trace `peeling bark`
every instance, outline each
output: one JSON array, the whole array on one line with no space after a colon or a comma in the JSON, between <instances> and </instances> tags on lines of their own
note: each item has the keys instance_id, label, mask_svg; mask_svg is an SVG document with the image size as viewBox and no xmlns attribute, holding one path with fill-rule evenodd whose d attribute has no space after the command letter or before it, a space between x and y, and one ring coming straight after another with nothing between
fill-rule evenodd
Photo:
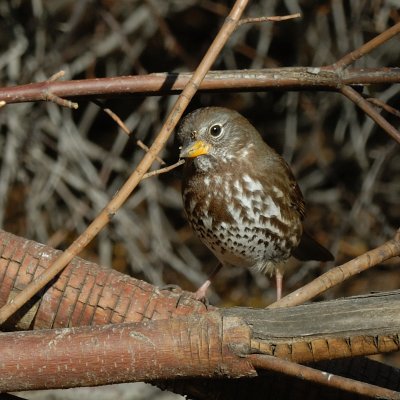
<instances>
[{"instance_id":1,"label":"peeling bark","mask_svg":"<svg viewBox=\"0 0 400 400\"><path fill-rule=\"evenodd\" d=\"M76 257L60 275L37 296L30 301L4 325L2 329L40 329L92 325L102 325L110 323L135 322L168 318L172 315L183 315L206 312L207 308L200 302L194 300L189 296L182 296L181 292L161 291L152 285L120 273L110 268L100 266ZM18 237L0 230L0 306L4 305L25 287L29 283L51 265L61 252L44 245Z\"/></svg>"},{"instance_id":2,"label":"peeling bark","mask_svg":"<svg viewBox=\"0 0 400 400\"><path fill-rule=\"evenodd\" d=\"M99 327L87 327L6 333L0 334L0 391L9 391L90 386L117 383L181 377L234 378L256 376L256 372L249 361L236 355L232 348L240 348L241 352L249 352L250 338L250 329L237 317L223 317L217 312L211 312L207 314L157 321L149 321L140 323L107 325Z\"/></svg>"},{"instance_id":3,"label":"peeling bark","mask_svg":"<svg viewBox=\"0 0 400 400\"><path fill-rule=\"evenodd\" d=\"M255 371L245 357L253 353L271 355L303 363L399 350L400 314L400 291L374 294L280 309L258 309L242 308L224 309L208 308L181 292L161 291L151 285L126 276L107 268L76 258L58 278L16 316L8 322L8 328L36 329L85 325L98 325L133 321L137 323L26 332L0 333L0 390L18 390L38 388L86 386L129 381L155 381L159 386L166 385L176 391L175 384L184 389L186 393L195 396L200 387L209 385L206 381L197 378L219 378L214 391L205 392L212 398L228 398L227 393L235 392L231 398L239 398L238 382L250 392L251 380L239 378L245 376L255 377ZM0 305L4 303L49 265L58 252L50 248L0 231ZM385 366L363 358L365 366L374 371L368 378L370 383L375 383ZM270 373L257 377L257 385L263 385L277 374ZM283 389L293 379L282 375L278 381ZM342 360L326 364L331 368L337 365L344 365ZM400 372L391 368L391 374L399 381ZM174 380L185 377L185 384ZM305 387L315 387L311 381ZM233 384L230 378L238 378Z\"/></svg>"}]
</instances>

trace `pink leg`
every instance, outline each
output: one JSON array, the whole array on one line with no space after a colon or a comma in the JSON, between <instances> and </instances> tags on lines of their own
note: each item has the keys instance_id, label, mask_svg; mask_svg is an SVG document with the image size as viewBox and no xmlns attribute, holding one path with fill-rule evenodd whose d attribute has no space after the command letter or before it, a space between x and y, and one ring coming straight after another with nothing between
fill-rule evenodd
<instances>
[{"instance_id":1,"label":"pink leg","mask_svg":"<svg viewBox=\"0 0 400 400\"><path fill-rule=\"evenodd\" d=\"M206 294L209 286L210 286L211 282L208 278L198 289L194 294L194 299L202 301L203 300L206 298Z\"/></svg>"},{"instance_id":2,"label":"pink leg","mask_svg":"<svg viewBox=\"0 0 400 400\"><path fill-rule=\"evenodd\" d=\"M206 294L208 289L211 284L211 281L223 266L220 262L212 272L208 278L199 288L194 294L194 298L197 300L203 300L207 298Z\"/></svg>"},{"instance_id":3,"label":"pink leg","mask_svg":"<svg viewBox=\"0 0 400 400\"><path fill-rule=\"evenodd\" d=\"M282 296L283 277L283 276L282 272L278 269L276 269L275 277L276 279L276 288L277 300L280 300Z\"/></svg>"}]
</instances>

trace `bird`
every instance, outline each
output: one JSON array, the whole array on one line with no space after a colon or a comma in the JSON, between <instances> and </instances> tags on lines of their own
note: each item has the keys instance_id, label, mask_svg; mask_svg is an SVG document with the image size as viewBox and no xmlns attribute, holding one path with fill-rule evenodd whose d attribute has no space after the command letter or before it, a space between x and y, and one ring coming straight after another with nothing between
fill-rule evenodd
<instances>
[{"instance_id":1,"label":"bird","mask_svg":"<svg viewBox=\"0 0 400 400\"><path fill-rule=\"evenodd\" d=\"M310 260L325 261L333 260L332 254L303 230L305 204L302 193L289 166L283 158L263 140L260 134L248 120L235 110L221 107L204 107L195 110L184 117L177 131L177 135L180 142L180 157L185 159L182 181L182 196L184 209L188 222L200 239L218 259L219 263L209 277L194 294L195 299L204 300L212 280L223 266L231 266L244 267L275 276L276 282L276 296L279 300L282 295L283 274L287 260L292 256L302 261Z\"/></svg>"}]
</instances>

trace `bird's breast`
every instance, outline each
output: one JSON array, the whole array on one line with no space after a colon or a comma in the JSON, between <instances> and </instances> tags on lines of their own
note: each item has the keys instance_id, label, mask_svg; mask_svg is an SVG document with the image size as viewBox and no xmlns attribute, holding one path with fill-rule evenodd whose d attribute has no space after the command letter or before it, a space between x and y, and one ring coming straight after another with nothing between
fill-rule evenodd
<instances>
[{"instance_id":1,"label":"bird's breast","mask_svg":"<svg viewBox=\"0 0 400 400\"><path fill-rule=\"evenodd\" d=\"M286 208L280 206L280 199L283 194L281 188L267 187L261 180L252 178L248 173L240 176L233 170L222 173L206 174L195 174L185 179L183 187L183 197L185 210L190 224L200 238L214 253L222 263L248 267L261 264L276 259L288 258L293 247L297 246L301 233L301 222L299 216L288 215Z\"/></svg>"}]
</instances>

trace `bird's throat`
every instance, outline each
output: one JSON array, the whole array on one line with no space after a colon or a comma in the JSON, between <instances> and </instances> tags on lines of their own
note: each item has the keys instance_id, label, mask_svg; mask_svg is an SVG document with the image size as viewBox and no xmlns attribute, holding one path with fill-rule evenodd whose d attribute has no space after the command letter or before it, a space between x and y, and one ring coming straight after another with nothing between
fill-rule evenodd
<instances>
[{"instance_id":1,"label":"bird's throat","mask_svg":"<svg viewBox=\"0 0 400 400\"><path fill-rule=\"evenodd\" d=\"M201 155L203 156L196 157L193 161L194 166L197 171L206 172L208 172L212 170L216 167L214 158L208 155Z\"/></svg>"}]
</instances>

